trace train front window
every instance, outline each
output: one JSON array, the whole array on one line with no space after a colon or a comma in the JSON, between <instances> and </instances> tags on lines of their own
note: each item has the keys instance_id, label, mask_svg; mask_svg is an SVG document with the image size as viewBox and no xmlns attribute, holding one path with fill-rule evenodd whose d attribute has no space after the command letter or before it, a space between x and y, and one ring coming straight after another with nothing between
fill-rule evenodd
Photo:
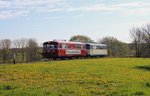
<instances>
[{"instance_id":1,"label":"train front window","mask_svg":"<svg viewBox=\"0 0 150 96\"><path fill-rule=\"evenodd\" d=\"M57 48L57 44L56 44L46 43L48 44L44 44L43 47L45 49L53 49Z\"/></svg>"},{"instance_id":2,"label":"train front window","mask_svg":"<svg viewBox=\"0 0 150 96\"><path fill-rule=\"evenodd\" d=\"M48 44L47 47L49 49L54 49L55 47L56 46L52 44Z\"/></svg>"},{"instance_id":3,"label":"train front window","mask_svg":"<svg viewBox=\"0 0 150 96\"><path fill-rule=\"evenodd\" d=\"M43 44L43 49L46 49L47 47L47 45L45 44Z\"/></svg>"}]
</instances>

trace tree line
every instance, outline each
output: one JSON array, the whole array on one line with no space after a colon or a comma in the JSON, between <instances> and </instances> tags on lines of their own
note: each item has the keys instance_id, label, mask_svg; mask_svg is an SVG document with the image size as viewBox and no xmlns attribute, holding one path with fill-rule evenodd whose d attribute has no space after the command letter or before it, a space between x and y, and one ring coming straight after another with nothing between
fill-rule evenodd
<instances>
[{"instance_id":1,"label":"tree line","mask_svg":"<svg viewBox=\"0 0 150 96\"><path fill-rule=\"evenodd\" d=\"M71 37L69 41L83 42L86 43L100 43L105 44L108 46L109 56L112 57L150 57L150 24L147 24L147 25L140 27L134 27L130 29L130 37L132 40L132 42L130 43L126 43L121 41L114 37L109 36L99 39L97 42L93 41L90 37L82 35L76 35ZM21 38L23 39L18 39L11 41L10 39L6 39L0 40L0 63L11 63L14 58L15 58L16 62L31 62L43 59L42 58L41 52L42 54L42 47L39 47L38 42L34 39L31 38L27 39Z\"/></svg>"},{"instance_id":2,"label":"tree line","mask_svg":"<svg viewBox=\"0 0 150 96\"><path fill-rule=\"evenodd\" d=\"M42 56L41 55L41 49L38 45L37 41L35 39L29 38L31 39L17 39L13 41L9 40L11 39L6 39L0 40L0 63L12 63L12 62L15 58L16 62L22 63L20 62L31 62L35 61L40 60Z\"/></svg>"}]
</instances>

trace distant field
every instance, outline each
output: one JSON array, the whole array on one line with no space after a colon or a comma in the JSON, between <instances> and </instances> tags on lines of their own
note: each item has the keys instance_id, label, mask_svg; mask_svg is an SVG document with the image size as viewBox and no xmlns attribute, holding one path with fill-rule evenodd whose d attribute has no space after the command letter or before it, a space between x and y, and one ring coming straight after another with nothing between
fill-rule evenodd
<instances>
[{"instance_id":1,"label":"distant field","mask_svg":"<svg viewBox=\"0 0 150 96\"><path fill-rule=\"evenodd\" d=\"M26 64L6 65L0 65L0 95L3 96L150 96L150 59L146 59L140 58L142 59L130 58L98 58L96 59L86 59L55 61L39 62Z\"/></svg>"}]
</instances>

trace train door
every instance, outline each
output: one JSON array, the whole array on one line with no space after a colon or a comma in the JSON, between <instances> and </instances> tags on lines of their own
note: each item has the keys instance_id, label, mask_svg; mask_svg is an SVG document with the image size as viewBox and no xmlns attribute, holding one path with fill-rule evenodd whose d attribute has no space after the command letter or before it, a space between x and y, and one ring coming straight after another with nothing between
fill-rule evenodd
<instances>
[{"instance_id":1,"label":"train door","mask_svg":"<svg viewBox=\"0 0 150 96\"><path fill-rule=\"evenodd\" d=\"M86 44L86 47L88 55L90 56L92 53L91 45L90 44Z\"/></svg>"}]
</instances>

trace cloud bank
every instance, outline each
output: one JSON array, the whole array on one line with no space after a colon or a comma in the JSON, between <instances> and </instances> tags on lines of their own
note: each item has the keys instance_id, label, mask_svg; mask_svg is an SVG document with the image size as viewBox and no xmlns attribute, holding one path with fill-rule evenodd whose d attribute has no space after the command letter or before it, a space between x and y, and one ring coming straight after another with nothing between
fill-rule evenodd
<instances>
[{"instance_id":1,"label":"cloud bank","mask_svg":"<svg viewBox=\"0 0 150 96\"><path fill-rule=\"evenodd\" d=\"M80 3L80 1L79 0L80 5L74 4L76 2L73 0L68 0L70 1L64 0L0 0L0 19L6 19L19 17L24 16L28 16L29 14L36 13L42 13L42 14L54 12L78 12L76 11L83 12L105 12L107 13L112 12L116 12L126 14L130 14L145 15L150 13L150 3L148 2L141 2L143 1L135 2L131 2L115 4L107 4L100 2L102 3L86 3L86 0L85 1L85 3Z\"/></svg>"}]
</instances>

